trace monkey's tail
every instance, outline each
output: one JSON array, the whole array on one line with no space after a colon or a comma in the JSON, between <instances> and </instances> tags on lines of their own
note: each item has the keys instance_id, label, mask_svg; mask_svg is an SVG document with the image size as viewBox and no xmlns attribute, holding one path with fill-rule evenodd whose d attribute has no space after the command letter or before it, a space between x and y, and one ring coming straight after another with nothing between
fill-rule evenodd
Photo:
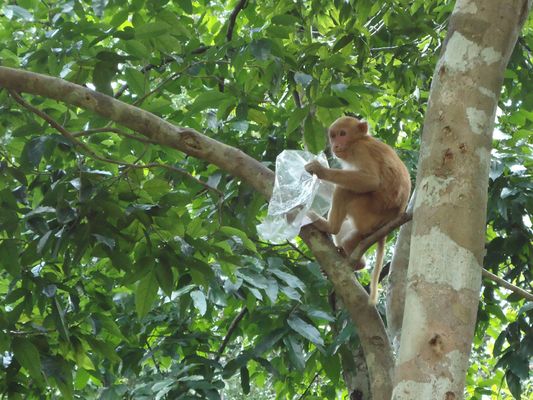
<instances>
[{"instance_id":1,"label":"monkey's tail","mask_svg":"<svg viewBox=\"0 0 533 400\"><path fill-rule=\"evenodd\" d=\"M385 242L386 238L383 237L378 240L377 245L377 249L376 260L371 279L370 291L369 300L369 304L374 306L377 304L378 288L379 279L382 267L384 255L385 246Z\"/></svg>"}]
</instances>

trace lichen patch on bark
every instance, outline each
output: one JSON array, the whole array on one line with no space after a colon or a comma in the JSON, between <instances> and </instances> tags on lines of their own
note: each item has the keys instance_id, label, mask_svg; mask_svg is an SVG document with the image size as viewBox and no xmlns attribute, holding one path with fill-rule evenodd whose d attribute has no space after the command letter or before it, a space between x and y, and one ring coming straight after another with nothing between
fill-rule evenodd
<instances>
[{"instance_id":1,"label":"lichen patch on bark","mask_svg":"<svg viewBox=\"0 0 533 400\"><path fill-rule=\"evenodd\" d=\"M492 64L501 60L503 55L498 51L491 47L483 47L463 36L459 31L454 32L447 45L443 60L444 58L444 64L449 70L461 72L466 72L474 68L477 68Z\"/></svg>"},{"instance_id":2,"label":"lichen patch on bark","mask_svg":"<svg viewBox=\"0 0 533 400\"><path fill-rule=\"evenodd\" d=\"M478 262L475 255L469 250L461 246L447 235L443 233L436 227L432 227L429 233L421 235L413 234L411 248L411 253L416 254L425 255L424 259L418 259L412 260L409 270L409 276L419 275L423 281L430 283L450 286L457 291L479 287L481 282L481 267ZM450 260L455 260L451 264Z\"/></svg>"},{"instance_id":3,"label":"lichen patch on bark","mask_svg":"<svg viewBox=\"0 0 533 400\"><path fill-rule=\"evenodd\" d=\"M476 14L478 11L477 5L473 1L469 0L458 0L456 3L455 13L456 12L468 14Z\"/></svg>"},{"instance_id":4,"label":"lichen patch on bark","mask_svg":"<svg viewBox=\"0 0 533 400\"><path fill-rule=\"evenodd\" d=\"M485 133L486 129L489 124L489 117L485 111L477 109L473 107L468 107L466 110L467 120L468 118L469 125L472 131L473 132L480 135Z\"/></svg>"}]
</instances>

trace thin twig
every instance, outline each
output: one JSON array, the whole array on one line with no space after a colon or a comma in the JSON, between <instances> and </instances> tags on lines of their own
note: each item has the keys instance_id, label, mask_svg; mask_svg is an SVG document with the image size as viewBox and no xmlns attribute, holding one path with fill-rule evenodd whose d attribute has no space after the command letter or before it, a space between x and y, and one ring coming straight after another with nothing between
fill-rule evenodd
<instances>
[{"instance_id":1,"label":"thin twig","mask_svg":"<svg viewBox=\"0 0 533 400\"><path fill-rule=\"evenodd\" d=\"M144 143L158 144L158 142L148 138L128 133L120 129L111 127L103 127L99 128L94 128L82 131L72 132L72 136L75 137L88 136L99 133L103 133L110 132L115 133L121 136L127 137Z\"/></svg>"},{"instance_id":2,"label":"thin twig","mask_svg":"<svg viewBox=\"0 0 533 400\"><path fill-rule=\"evenodd\" d=\"M310 383L309 384L306 389L298 399L299 400L301 400L305 398L311 387L314 383L315 381L318 377L320 372L317 372Z\"/></svg>"},{"instance_id":3,"label":"thin twig","mask_svg":"<svg viewBox=\"0 0 533 400\"><path fill-rule=\"evenodd\" d=\"M237 17L241 10L245 8L247 4L247 0L240 0L233 10L230 16L229 21L226 37L226 38L229 43L232 39Z\"/></svg>"},{"instance_id":4,"label":"thin twig","mask_svg":"<svg viewBox=\"0 0 533 400\"><path fill-rule=\"evenodd\" d=\"M230 325L226 334L217 352L217 356L215 358L216 361L220 361L219 360L228 344L231 337L238 326L240 322L244 317L248 311L247 307L243 307L237 316L233 320Z\"/></svg>"},{"instance_id":5,"label":"thin twig","mask_svg":"<svg viewBox=\"0 0 533 400\"><path fill-rule=\"evenodd\" d=\"M143 75L153 69L159 69L171 63L176 61L176 57L169 57L164 58L160 64L148 64L141 68L140 71ZM198 55L203 53L207 51L211 46L201 46L191 52L191 54ZM113 97L118 98L127 90L129 86L128 84L124 84L116 92Z\"/></svg>"},{"instance_id":6,"label":"thin twig","mask_svg":"<svg viewBox=\"0 0 533 400\"><path fill-rule=\"evenodd\" d=\"M170 76L166 78L158 85L152 90L148 92L144 95L136 100L133 104L134 105L138 106L147 98L160 90L169 82L175 79L181 75L177 72L170 75Z\"/></svg>"},{"instance_id":7,"label":"thin twig","mask_svg":"<svg viewBox=\"0 0 533 400\"><path fill-rule=\"evenodd\" d=\"M162 374L159 363L155 356L154 352L147 338L145 341L145 342L150 352L150 356L157 370L160 375Z\"/></svg>"},{"instance_id":8,"label":"thin twig","mask_svg":"<svg viewBox=\"0 0 533 400\"><path fill-rule=\"evenodd\" d=\"M533 295L525 290L514 285L506 281L482 267L482 275L486 278L493 281L520 296L529 301L533 301Z\"/></svg>"}]
</instances>

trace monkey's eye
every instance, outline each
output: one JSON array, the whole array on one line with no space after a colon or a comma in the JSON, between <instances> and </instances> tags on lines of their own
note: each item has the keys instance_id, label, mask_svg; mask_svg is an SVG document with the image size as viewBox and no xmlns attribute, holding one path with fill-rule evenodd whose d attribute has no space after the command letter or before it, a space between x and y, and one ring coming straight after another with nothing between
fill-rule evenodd
<instances>
[{"instance_id":1,"label":"monkey's eye","mask_svg":"<svg viewBox=\"0 0 533 400\"><path fill-rule=\"evenodd\" d=\"M342 129L339 133L339 136L345 136L346 134L347 133L343 130Z\"/></svg>"},{"instance_id":2,"label":"monkey's eye","mask_svg":"<svg viewBox=\"0 0 533 400\"><path fill-rule=\"evenodd\" d=\"M336 135L335 133L331 133L330 136L331 139L334 139Z\"/></svg>"}]
</instances>

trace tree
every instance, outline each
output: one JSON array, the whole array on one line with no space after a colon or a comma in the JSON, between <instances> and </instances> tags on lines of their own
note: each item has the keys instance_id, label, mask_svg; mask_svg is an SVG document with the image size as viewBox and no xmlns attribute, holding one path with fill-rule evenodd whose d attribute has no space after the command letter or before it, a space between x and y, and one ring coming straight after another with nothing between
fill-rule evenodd
<instances>
[{"instance_id":1,"label":"tree","mask_svg":"<svg viewBox=\"0 0 533 400\"><path fill-rule=\"evenodd\" d=\"M457 151L441 152L458 144L455 135L432 133L439 102L453 99L438 93L458 83L465 94L478 86L463 84L469 70L457 51L467 42L466 61L485 62L492 74L477 78L495 93L530 4L521 0L509 3L494 35L478 37L496 17L496 3L475 15L476 2L459 1L450 17L451 25L432 88L419 169L409 276L393 265L399 287L406 284L406 311L401 331L400 363L416 352L435 376L450 372L455 379L429 387L423 384L426 372L403 367L393 382L393 352L379 311L366 305L366 293L347 264L324 236L309 226L301 231L302 242L273 246L256 240L255 227L272 189L273 173L267 166L283 148L298 148L303 140L313 152L324 147L323 127L345 110L360 112L376 126L375 133L386 141L399 143L412 170L434 57L430 51L440 44L451 4L395 1L384 4L315 1L298 3L238 1L229 8L210 2L121 2L88 4L60 2L52 8L29 0L4 7L3 37L12 39L1 53L0 82L4 111L1 256L4 273L3 345L6 373L2 381L3 391L11 396L61 396L154 398L219 398L225 381L239 372L243 393L250 391L250 383L261 384L283 396L334 398L341 390L340 353L347 382L358 342L364 351L373 399L389 398L394 386L397 399L407 387L415 393L461 398L471 339L458 343L456 334L474 335L485 213L469 196L450 196L455 204L475 212L448 216L441 178L465 182L486 182L491 128L497 96L484 96L459 127L449 123L462 140ZM502 155L491 172L493 200L506 188L506 196L489 209L489 268L528 288L531 225L526 217L531 209L529 172L513 170L504 156L519 150L516 160L527 159L532 149L525 135L532 119L518 107L531 101L515 92L517 86L504 82L501 127L523 117L523 139L499 145ZM487 379L479 361L468 375L467 389L476 399L499 384L504 370L509 389L518 399L527 380L531 336L526 336L531 310L518 295L503 304L502 291L489 284L478 312L475 357L485 358L484 333L495 340L493 351L499 359L494 380ZM445 263L423 264L432 245L454 243L451 266L464 266L464 250L476 255L465 294L453 286L455 276L445 275L452 286L434 303L435 287L423 292L430 300L416 303L416 285L435 283L427 272L447 269ZM530 65L526 61L532 26L527 23L522 46L507 74L527 87ZM440 318L456 318L463 330L436 329L431 315L420 331L432 340L422 341L417 317L435 305ZM326 303L331 284L321 275L319 263L345 306L337 314ZM446 310L450 297L458 294L469 301ZM463 104L447 102L451 117L464 112ZM456 231L457 219L473 223ZM484 205L483 185L474 198ZM457 348L460 354L449 363L443 362ZM502 55L499 62L487 62L498 50ZM389 321L401 320L392 306ZM352 399L365 391L350 387ZM503 323L490 322L489 315L497 315ZM490 214L496 209L506 210L506 216ZM481 139L483 150L471 151ZM444 229L437 239L432 227ZM476 172L472 165L487 167Z\"/></svg>"}]
</instances>

